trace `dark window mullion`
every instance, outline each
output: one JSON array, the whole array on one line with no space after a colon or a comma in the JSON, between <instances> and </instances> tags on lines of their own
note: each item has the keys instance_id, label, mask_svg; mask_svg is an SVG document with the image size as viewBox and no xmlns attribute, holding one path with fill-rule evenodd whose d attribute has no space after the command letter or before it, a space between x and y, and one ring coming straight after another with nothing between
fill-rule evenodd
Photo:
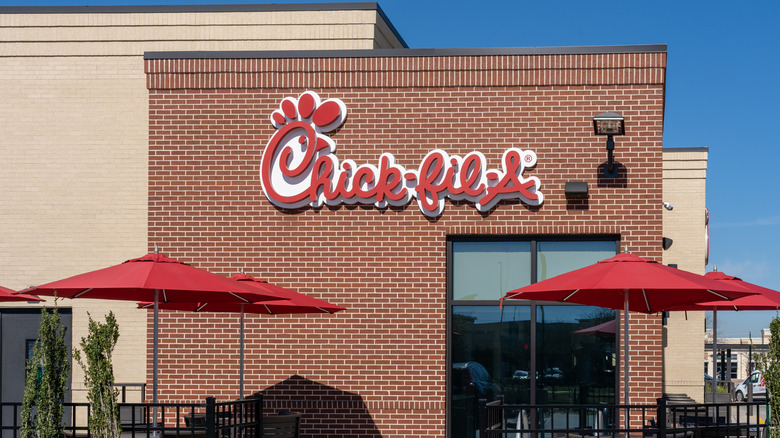
<instances>
[{"instance_id":1,"label":"dark window mullion","mask_svg":"<svg viewBox=\"0 0 780 438\"><path fill-rule=\"evenodd\" d=\"M534 239L530 241L531 257L530 269L531 271L531 284L538 282L537 271L537 267L538 247L537 249L538 241Z\"/></svg>"},{"instance_id":2,"label":"dark window mullion","mask_svg":"<svg viewBox=\"0 0 780 438\"><path fill-rule=\"evenodd\" d=\"M537 405L537 399L536 395L537 391L537 368L536 364L537 356L537 307L536 303L532 301L531 306L530 342L530 375L531 379L530 390L530 405ZM538 256L537 239L532 239L530 243L531 249L530 277L532 284L538 282L537 271L537 260Z\"/></svg>"}]
</instances>

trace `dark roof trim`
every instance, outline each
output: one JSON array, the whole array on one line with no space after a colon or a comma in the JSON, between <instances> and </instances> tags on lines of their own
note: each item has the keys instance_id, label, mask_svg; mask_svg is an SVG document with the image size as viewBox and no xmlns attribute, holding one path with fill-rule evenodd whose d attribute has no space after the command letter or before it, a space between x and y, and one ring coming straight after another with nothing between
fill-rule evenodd
<instances>
[{"instance_id":1,"label":"dark roof trim","mask_svg":"<svg viewBox=\"0 0 780 438\"><path fill-rule=\"evenodd\" d=\"M144 58L148 60L161 59L267 59L290 58L327 58L388 57L426 57L459 56L497 56L522 55L599 54L640 53L651 53L666 52L667 45L663 44L655 45L595 46L538 47L522 48L473 48L451 49L383 49L361 50L314 50L292 51L192 51L170 52L145 52Z\"/></svg>"},{"instance_id":2,"label":"dark roof trim","mask_svg":"<svg viewBox=\"0 0 780 438\"><path fill-rule=\"evenodd\" d=\"M377 2L363 2L345 3L309 3L287 4L236 4L214 5L127 5L75 6L14 6L0 7L0 14L78 14L101 13L173 13L210 12L253 12L276 11L318 11L341 10L379 10Z\"/></svg>"},{"instance_id":3,"label":"dark roof trim","mask_svg":"<svg viewBox=\"0 0 780 438\"><path fill-rule=\"evenodd\" d=\"M378 3L374 3L375 6L378 13L401 44L404 49L409 47L405 41L381 8Z\"/></svg>"},{"instance_id":4,"label":"dark roof trim","mask_svg":"<svg viewBox=\"0 0 780 438\"><path fill-rule=\"evenodd\" d=\"M709 152L709 147L663 147L662 150L664 152Z\"/></svg>"}]
</instances>

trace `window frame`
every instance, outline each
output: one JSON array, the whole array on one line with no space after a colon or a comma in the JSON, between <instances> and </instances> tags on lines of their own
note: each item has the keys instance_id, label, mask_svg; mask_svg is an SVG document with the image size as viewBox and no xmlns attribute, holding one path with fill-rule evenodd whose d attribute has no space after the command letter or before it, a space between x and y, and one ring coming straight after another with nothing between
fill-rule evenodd
<instances>
[{"instance_id":1,"label":"window frame","mask_svg":"<svg viewBox=\"0 0 780 438\"><path fill-rule=\"evenodd\" d=\"M454 256L453 243L458 242L495 242L512 241L529 242L530 248L530 272L531 284L536 283L538 267L538 242L615 241L615 254L620 254L621 236L617 234L566 234L544 235L537 234L521 235L475 235L447 235L446 240L446 294L445 343L446 366L445 371L445 410L446 436L451 436L452 382L452 337L453 311L455 306L495 306L499 300L453 300L454 275L453 268ZM531 331L530 335L532 356L529 366L529 372L531 379L531 385L530 404L536 404L536 368L535 351L536 345L537 301L515 300L505 300L503 306L530 306L530 323ZM622 363L619 359L615 371L615 403L618 403L620 366ZM570 306L571 304L544 302L544 306ZM616 338L620 336L620 327L617 328ZM621 313L618 309L615 314L619 318Z\"/></svg>"}]
</instances>

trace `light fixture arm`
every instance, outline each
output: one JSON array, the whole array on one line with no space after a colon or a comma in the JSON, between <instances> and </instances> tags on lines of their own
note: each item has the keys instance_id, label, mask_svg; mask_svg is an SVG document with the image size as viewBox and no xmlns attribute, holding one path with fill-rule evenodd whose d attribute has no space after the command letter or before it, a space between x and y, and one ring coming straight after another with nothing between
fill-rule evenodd
<instances>
[{"instance_id":1,"label":"light fixture arm","mask_svg":"<svg viewBox=\"0 0 780 438\"><path fill-rule=\"evenodd\" d=\"M608 160L607 165L604 170L604 178L616 178L618 175L618 169L614 162L614 157L613 153L615 146L613 138L613 135L609 134L607 137L606 149L608 154Z\"/></svg>"}]
</instances>

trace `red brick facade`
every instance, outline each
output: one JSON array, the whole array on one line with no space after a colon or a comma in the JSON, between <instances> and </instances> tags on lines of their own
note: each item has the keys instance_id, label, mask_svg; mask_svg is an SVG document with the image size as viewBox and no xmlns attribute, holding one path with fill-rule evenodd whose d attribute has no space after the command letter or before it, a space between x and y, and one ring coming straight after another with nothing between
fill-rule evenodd
<instances>
[{"instance_id":1,"label":"red brick facade","mask_svg":"<svg viewBox=\"0 0 780 438\"><path fill-rule=\"evenodd\" d=\"M341 58L243 59L146 59L150 97L149 246L216 273L231 275L241 271L349 309L336 315L270 316L246 315L246 392L267 390L265 409L285 408L307 412L303 432L306 437L382 436L387 437L444 436L446 417L446 238L453 235L617 234L631 253L661 261L662 142L666 53L644 53L531 55L450 55ZM338 144L337 157L376 165L382 152L391 152L399 164L414 169L433 148L462 156L474 150L484 153L488 168L500 169L502 153L510 147L534 150L539 162L522 176L540 178L544 204L532 207L518 201L502 201L488 212L479 213L471 202L447 200L440 217L424 217L414 200L405 207L341 206L283 210L272 205L261 190L259 161L274 131L269 118L284 97L298 97L306 90L316 91L323 99L340 98L350 111L344 125L330 136ZM206 395L226 399L238 397L239 315L161 312L160 327L160 400L202 400ZM661 393L662 348L660 316L631 315L631 402L653 402ZM599 178L599 166L606 161L605 138L593 134L592 116L602 111L619 111L626 119L626 135L616 138L615 158L621 165L621 177L614 180ZM589 200L566 200L563 189L566 181L588 181Z\"/></svg>"}]
</instances>

